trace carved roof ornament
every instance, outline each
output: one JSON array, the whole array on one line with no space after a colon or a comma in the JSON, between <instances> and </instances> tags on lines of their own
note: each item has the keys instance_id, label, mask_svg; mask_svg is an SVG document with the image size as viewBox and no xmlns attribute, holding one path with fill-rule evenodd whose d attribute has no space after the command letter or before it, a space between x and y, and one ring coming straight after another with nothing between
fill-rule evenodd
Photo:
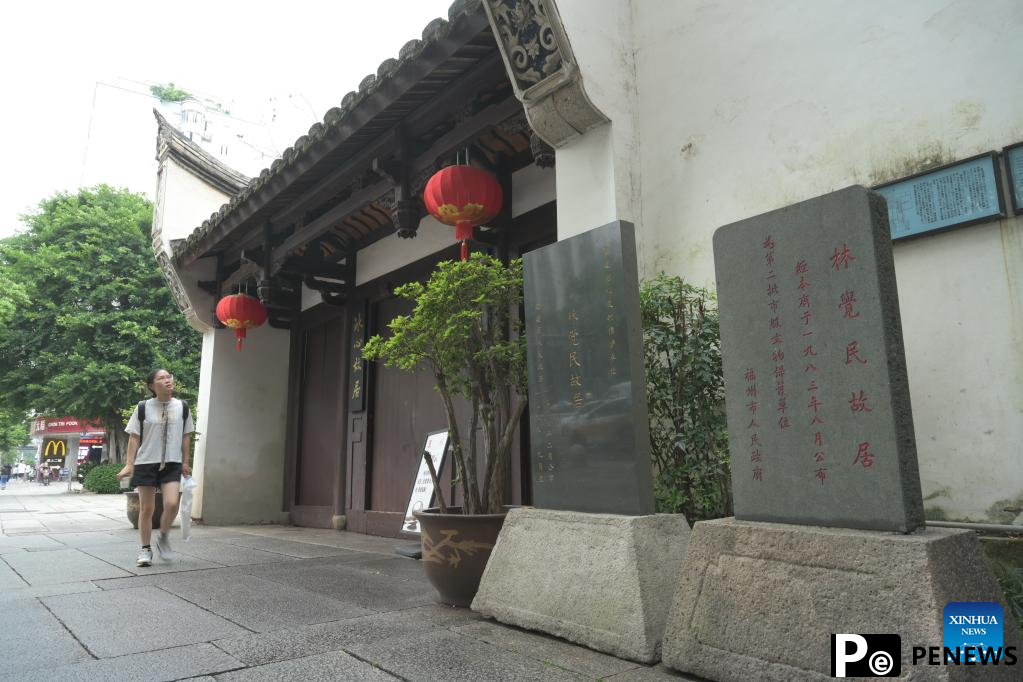
<instances>
[{"instance_id":1,"label":"carved roof ornament","mask_svg":"<svg viewBox=\"0 0 1023 682\"><path fill-rule=\"evenodd\" d=\"M554 149L540 138L541 137L533 131L530 136L530 146L535 165L540 168L551 168L555 166L556 159Z\"/></svg>"},{"instance_id":2,"label":"carved roof ornament","mask_svg":"<svg viewBox=\"0 0 1023 682\"><path fill-rule=\"evenodd\" d=\"M591 103L583 88L581 75L555 4L553 0L485 0L484 6L517 98L523 103L530 125L544 141L556 148L585 132L610 120Z\"/></svg>"}]
</instances>

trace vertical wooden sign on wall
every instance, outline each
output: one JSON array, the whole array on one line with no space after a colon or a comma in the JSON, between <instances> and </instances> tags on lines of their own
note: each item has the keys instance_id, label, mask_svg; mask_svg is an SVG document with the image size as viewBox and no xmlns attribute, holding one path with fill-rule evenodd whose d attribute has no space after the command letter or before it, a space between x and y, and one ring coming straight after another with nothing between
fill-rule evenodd
<instances>
[{"instance_id":1,"label":"vertical wooden sign on wall","mask_svg":"<svg viewBox=\"0 0 1023 682\"><path fill-rule=\"evenodd\" d=\"M365 410L366 383L366 362L363 358L362 350L368 338L368 307L366 299L357 299L352 301L350 308L350 346L349 361L351 365L349 375L349 392L348 399L350 412L361 412Z\"/></svg>"}]
</instances>

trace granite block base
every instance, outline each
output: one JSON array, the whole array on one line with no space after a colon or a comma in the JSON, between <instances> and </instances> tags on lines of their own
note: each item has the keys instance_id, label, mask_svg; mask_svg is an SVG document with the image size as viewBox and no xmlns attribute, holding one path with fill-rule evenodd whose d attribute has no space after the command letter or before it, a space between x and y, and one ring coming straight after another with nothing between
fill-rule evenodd
<instances>
[{"instance_id":1,"label":"granite block base","mask_svg":"<svg viewBox=\"0 0 1023 682\"><path fill-rule=\"evenodd\" d=\"M973 532L932 527L910 535L879 532L719 519L695 524L667 623L663 648L663 662L676 670L723 682L756 680L786 682L831 678L830 634L835 633L896 633L902 637L902 680L1020 679L1017 665L953 666L912 665L913 647L942 647L943 609L948 602L998 601L1005 612L1004 647L1020 646L1019 631Z\"/></svg>"},{"instance_id":2,"label":"granite block base","mask_svg":"<svg viewBox=\"0 0 1023 682\"><path fill-rule=\"evenodd\" d=\"M690 531L683 515L626 516L523 508L510 511L485 571L471 609L501 622L550 634L623 658L646 663L658 661L667 611L686 552Z\"/></svg>"}]
</instances>

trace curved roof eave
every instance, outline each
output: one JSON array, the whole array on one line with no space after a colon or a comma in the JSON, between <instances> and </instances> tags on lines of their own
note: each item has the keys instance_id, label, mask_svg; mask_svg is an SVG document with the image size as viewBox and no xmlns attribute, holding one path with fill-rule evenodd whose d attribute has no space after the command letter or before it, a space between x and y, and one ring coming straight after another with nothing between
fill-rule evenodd
<instances>
[{"instance_id":1,"label":"curved roof eave","mask_svg":"<svg viewBox=\"0 0 1023 682\"><path fill-rule=\"evenodd\" d=\"M375 73L365 77L359 85L359 89L346 94L339 105L327 111L322 122L317 122L276 160L223 205L188 236L173 245L173 257L178 266L185 265L215 249L228 237L268 210L268 205L302 175L386 108L426 77L437 63L451 56L460 47L489 26L481 0L455 0L448 10L448 21L437 17L424 28L421 39L410 40L400 49L398 57L384 60Z\"/></svg>"}]
</instances>

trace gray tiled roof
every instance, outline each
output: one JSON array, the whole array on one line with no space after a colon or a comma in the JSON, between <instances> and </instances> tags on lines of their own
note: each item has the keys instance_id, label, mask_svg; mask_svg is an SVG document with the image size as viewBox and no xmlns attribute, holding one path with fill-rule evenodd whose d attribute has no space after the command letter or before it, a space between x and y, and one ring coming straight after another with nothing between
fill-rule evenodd
<instances>
[{"instance_id":1,"label":"gray tiled roof","mask_svg":"<svg viewBox=\"0 0 1023 682\"><path fill-rule=\"evenodd\" d=\"M282 183L275 182L307 156L313 146L340 134L342 128L357 128L366 123L353 114L360 104L370 99L390 82L394 80L426 50L432 45L445 39L459 21L468 16L484 14L480 0L455 0L448 10L448 21L437 17L424 28L421 39L410 40L401 48L397 57L384 60L379 66L376 73L367 75L360 83L358 90L347 93L342 99L339 106L331 109L326 113L322 122L315 123L306 134L300 137L268 168L264 169L227 203L223 205L185 239L174 244L174 259L180 261L187 254L209 248L207 237L230 216L256 199L276 195Z\"/></svg>"},{"instance_id":2,"label":"gray tiled roof","mask_svg":"<svg viewBox=\"0 0 1023 682\"><path fill-rule=\"evenodd\" d=\"M233 194L239 192L248 185L250 178L223 163L190 139L168 122L155 107L153 111L158 123L158 133L157 156L158 160L165 149L181 164L207 183L226 194Z\"/></svg>"}]
</instances>

